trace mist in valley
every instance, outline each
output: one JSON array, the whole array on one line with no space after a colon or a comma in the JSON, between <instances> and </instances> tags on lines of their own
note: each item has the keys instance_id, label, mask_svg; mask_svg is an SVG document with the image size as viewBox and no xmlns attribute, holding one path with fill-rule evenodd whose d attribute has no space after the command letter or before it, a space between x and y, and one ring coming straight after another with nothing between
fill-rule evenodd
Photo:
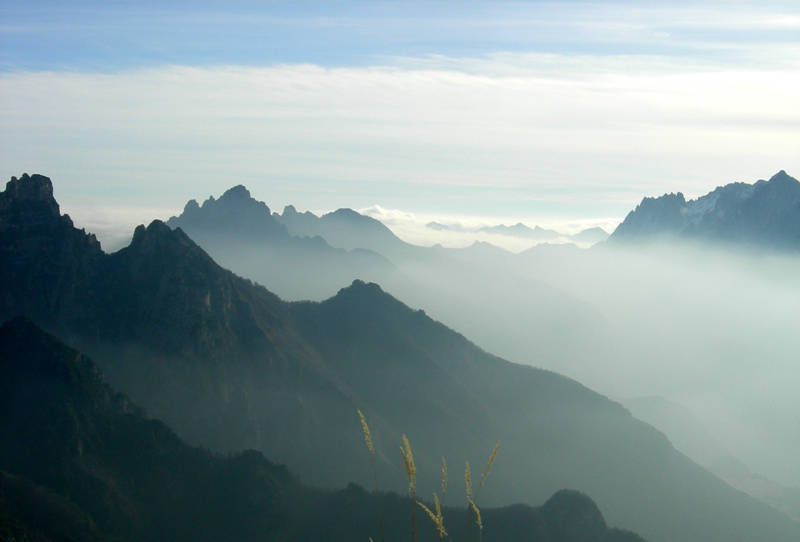
<instances>
[{"instance_id":1,"label":"mist in valley","mask_svg":"<svg viewBox=\"0 0 800 542\"><path fill-rule=\"evenodd\" d=\"M487 249L479 255L456 254L456 270L425 270L419 265L400 266L421 288L390 283L388 290L459 331L485 349L509 360L557 371L625 404L636 398L657 396L687 408L708 430L707 439L717 439L725 451L758 473L787 486L800 487L800 466L796 452L800 447L800 405L796 399L799 379L797 333L800 328L800 258L793 255L754 253L683 244L623 247L602 245L586 250L570 247L539 246L514 256ZM711 468L716 458L703 458L682 449Z\"/></svg>"},{"instance_id":2,"label":"mist in valley","mask_svg":"<svg viewBox=\"0 0 800 542\"><path fill-rule=\"evenodd\" d=\"M349 210L316 217L309 213L302 228L293 212L271 216L287 230L277 237L236 235L237 228L225 230L225 219L200 227L169 221L173 227L181 226L223 266L258 282L288 301L327 299L356 279L374 282L413 309L421 309L491 353L511 361L559 372L625 405L639 417L665 431L677 448L705 467L754 494L768 492L753 481L765 477L769 486L800 487L800 470L795 451L800 448L800 406L796 399L796 384L800 379L796 331L800 325L800 257L794 254L681 241L626 245L612 240L583 249L571 244L539 244L516 254L481 241L465 248L423 247L404 242L381 223ZM703 428L700 436L681 438L689 426ZM736 472L721 468L735 460Z\"/></svg>"}]
</instances>

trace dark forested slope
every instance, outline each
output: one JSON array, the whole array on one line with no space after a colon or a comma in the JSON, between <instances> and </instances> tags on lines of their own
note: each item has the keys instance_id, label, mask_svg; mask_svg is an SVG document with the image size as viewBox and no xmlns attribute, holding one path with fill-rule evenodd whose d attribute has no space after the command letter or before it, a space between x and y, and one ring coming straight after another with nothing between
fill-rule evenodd
<instances>
[{"instance_id":1,"label":"dark forested slope","mask_svg":"<svg viewBox=\"0 0 800 542\"><path fill-rule=\"evenodd\" d=\"M145 412L108 386L92 361L36 327L32 322L19 316L0 326L0 496L0 541L210 541L325 540L334 541L379 539L373 496L356 486L334 492L322 492L302 485L283 468L270 462L254 450L225 457L188 446L159 420L149 419ZM557 542L579 540L588 542L641 541L636 535L608 528L597 506L586 496L562 490L539 509L522 506L483 510L487 540ZM383 514L392 540L411 531L408 498L383 494ZM466 518L463 510L445 509L449 530L463 540ZM422 533L432 538L432 524L420 522Z\"/></svg>"}]
</instances>

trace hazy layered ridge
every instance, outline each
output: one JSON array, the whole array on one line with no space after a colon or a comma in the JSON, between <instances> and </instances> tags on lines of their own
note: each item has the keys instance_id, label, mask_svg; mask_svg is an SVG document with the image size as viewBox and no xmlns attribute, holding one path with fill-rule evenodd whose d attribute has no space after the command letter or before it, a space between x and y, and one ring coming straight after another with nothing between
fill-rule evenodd
<instances>
[{"instance_id":1,"label":"hazy layered ridge","mask_svg":"<svg viewBox=\"0 0 800 542\"><path fill-rule=\"evenodd\" d=\"M60 264L39 274L41 290L5 291L2 317L19 309L43 319L49 327L90 349L115 383L193 440L221 449L253 445L293 467L306 479L326 485L370 478L352 459L366 453L354 409L359 405L371 421L379 449L380 477L393 487L402 486L399 459L391 453L402 431L412 439L421 472L438 473L441 454L457 464L464 457L479 465L499 438L503 443L503 453L484 496L488 502L540 502L556 489L575 486L595 497L611 523L632 528L647 536L727 541L729 533L766 540L794 540L800 531L788 518L736 492L674 451L662 434L635 420L622 407L562 376L502 361L480 350L459 335L388 296L378 286L356 283L325 303L286 304L262 289L221 269L180 231L173 232L159 222L138 230L130 247L84 267L94 289L83 291L85 314L81 319L67 306L54 313L42 309L50 301L64 299L64 291L52 278L70 262L87 260L81 254L59 251L64 239L79 239L86 235L61 222L44 229L29 228L24 218L43 206L54 209L48 180L40 177L13 181L46 183L41 198L16 198L12 189L5 190L3 203L20 209L19 219L3 223L3 278L48 253L61 254ZM433 490L421 485L422 494Z\"/></svg>"},{"instance_id":2,"label":"hazy layered ridge","mask_svg":"<svg viewBox=\"0 0 800 542\"><path fill-rule=\"evenodd\" d=\"M122 394L108 387L94 362L50 336L24 318L19 317L0 325L0 433L5 444L0 451L0 494L4 500L0 515L0 536L5 540L168 541L197 540L353 540L379 536L373 509L373 496L356 486L330 493L304 487L283 467L270 462L257 452L249 451L225 457L188 446L159 420L154 420ZM501 509L484 509L485 540L567 542L577 533L587 539L615 542L642 542L635 534L609 528L594 501L576 492L559 491L538 509L522 505ZM408 514L410 499L384 494L382 515L387 532L397 537L410 531ZM465 510L444 509L450 532L463 540L466 521ZM420 522L421 536L433 538L433 524Z\"/></svg>"},{"instance_id":3,"label":"hazy layered ridge","mask_svg":"<svg viewBox=\"0 0 800 542\"><path fill-rule=\"evenodd\" d=\"M298 213L292 206L270 216L268 207L250 198L232 198L232 188L217 200L209 199L200 207L190 203L182 215L170 219L166 224L180 227L196 240L221 264L268 287L272 291L289 300L323 300L356 279L378 282L384 289L412 306L423 308L435 318L464 333L490 351L497 352L497 345L516 344L523 338L526 345L521 355L512 359L535 365L550 366L546 359L575 359L587 355L587 349L574 346L602 343L605 323L595 308L576 297L540 281L509 272L497 266L512 254L481 242L463 250L419 247L402 241L380 222L348 209L341 209L318 217L310 212ZM293 238L277 238L269 231L282 230L282 225ZM379 266L369 263L366 256L383 258L388 265ZM337 249L338 259L331 259L329 244ZM303 260L293 256L302 250ZM243 196L246 189L235 191Z\"/></svg>"},{"instance_id":4,"label":"hazy layered ridge","mask_svg":"<svg viewBox=\"0 0 800 542\"><path fill-rule=\"evenodd\" d=\"M797 181L782 172L769 181L721 187L697 201L692 216L697 224L715 224L740 218L733 229L739 237L718 239L725 244L719 247L710 232L699 245L697 236L670 244L664 239L675 231L650 218L651 229L635 244L616 242L582 251L573 246L540 245L516 255L481 242L465 249L422 248L404 243L382 224L345 208L319 217L290 208L271 217L296 236L320 236L336 248L365 248L392 261L391 273L353 266L341 273L337 267L319 265L294 271L300 276L318 275L308 286L292 279L292 261L270 259L271 243L265 234L258 244L238 241L244 235L209 213L193 224L184 224L191 235L208 240L204 246L227 266L291 298L321 299L320 284L331 290L335 282L359 277L380 282L387 291L470 337L484 348L507 359L559 371L617 398L660 394L689 407L730 451L751 469L784 485L800 487L800 473L795 451L800 445L800 409L792 384L796 379L794 330L800 325L800 283L797 278L798 258L791 252L773 250L755 255L743 250L736 238L752 246L753 240L774 234L777 239L790 239L797 216L790 196L775 202L782 211L773 214L766 194L797 192ZM742 186L761 195L745 211L735 212L746 198L724 203ZM262 209L249 215L251 223L269 219ZM218 236L210 241L207 232L216 231ZM773 224L768 231L758 224ZM686 214L678 208L678 219Z\"/></svg>"}]
</instances>

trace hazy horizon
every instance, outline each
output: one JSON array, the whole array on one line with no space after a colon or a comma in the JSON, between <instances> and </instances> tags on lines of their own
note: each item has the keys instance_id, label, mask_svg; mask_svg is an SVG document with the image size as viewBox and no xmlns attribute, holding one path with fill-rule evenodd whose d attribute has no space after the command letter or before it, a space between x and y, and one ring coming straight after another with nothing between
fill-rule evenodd
<instances>
[{"instance_id":1,"label":"hazy horizon","mask_svg":"<svg viewBox=\"0 0 800 542\"><path fill-rule=\"evenodd\" d=\"M278 212L287 204L311 211L381 208L415 215L516 220L543 225L622 218L644 197L682 190L691 199L729 182L754 182L784 169L791 174L800 171L800 103L794 90L800 85L800 8L793 2L598 2L414 2L238 3L144 2L117 4L27 2L23 4L0 2L0 179L34 172L53 177L64 209L85 209L85 215L123 215L154 207L179 211L189 198L204 199L241 183Z\"/></svg>"}]
</instances>

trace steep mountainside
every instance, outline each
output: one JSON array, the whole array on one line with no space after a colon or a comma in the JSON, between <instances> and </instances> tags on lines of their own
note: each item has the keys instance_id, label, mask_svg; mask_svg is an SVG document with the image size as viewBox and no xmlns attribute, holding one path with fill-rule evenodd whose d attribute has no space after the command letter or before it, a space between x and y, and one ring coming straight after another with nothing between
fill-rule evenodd
<instances>
[{"instance_id":1,"label":"steep mountainside","mask_svg":"<svg viewBox=\"0 0 800 542\"><path fill-rule=\"evenodd\" d=\"M752 185L743 183L735 183L720 187L696 200L686 201L682 193L665 195L658 198L645 198L635 210L630 212L624 221L613 233L609 240L617 242L636 241L672 236L718 242L739 243L782 249L800 250L800 182L781 171L767 181L761 180Z\"/></svg>"},{"instance_id":2,"label":"steep mountainside","mask_svg":"<svg viewBox=\"0 0 800 542\"><path fill-rule=\"evenodd\" d=\"M0 540L170 541L197 540L348 540L378 538L373 496L354 486L335 492L323 492L302 486L284 467L273 464L253 450L225 457L188 446L160 421L151 419L125 396L110 388L93 362L46 333L24 318L15 318L0 327L0 436L4 445L0 450ZM520 506L484 511L487 540L561 542L576 539L590 541L642 542L636 535L608 528L599 509L587 496L562 490L539 509ZM409 530L408 512L411 502L395 495L383 495L387 530L397 536ZM466 523L463 510L445 509L445 515L454 534ZM432 525L420 522L427 537L432 537Z\"/></svg>"},{"instance_id":3,"label":"steep mountainside","mask_svg":"<svg viewBox=\"0 0 800 542\"><path fill-rule=\"evenodd\" d=\"M441 456L457 465L466 459L480 465L499 438L503 447L482 497L485 503L540 502L563 487L580 489L595 498L611 524L627 526L653 539L729 540L731 532L739 538L772 541L797 540L800 528L785 516L732 489L679 454L660 433L633 418L623 407L560 375L510 363L486 353L460 335L392 298L376 285L356 282L325 303L285 303L264 289L219 267L182 232L157 222L138 229L130 246L112 255L97 254L90 242L73 260L92 262L76 271L75 282L45 284L27 291L25 283L3 283L3 320L18 314L42 318L42 324L95 358L113 384L194 443L224 452L254 447L297 472L304 481L336 488L350 481L371 484L356 408L362 409L374 431L380 480L385 487L403 489L402 465L395 447L405 432L415 449L422 496L437 490ZM54 246L63 255L70 239L88 237L63 220L54 220L47 230L36 229L19 218L13 191L6 189L6 211L0 223L0 277L17 277L20 266L36 262ZM25 177L11 182L46 185L32 192L57 215L48 178ZM47 313L50 300L64 298L64 288L82 301L75 312ZM66 255L60 268L75 269Z\"/></svg>"},{"instance_id":4,"label":"steep mountainside","mask_svg":"<svg viewBox=\"0 0 800 542\"><path fill-rule=\"evenodd\" d=\"M6 322L0 329L0 432L4 444L0 449L2 512L5 540L269 540L291 529L297 515L294 499L301 496L302 489L283 467L275 466L256 453L246 452L227 459L186 445L160 421L150 419L125 396L108 387L92 361L48 335L22 317Z\"/></svg>"}]
</instances>

